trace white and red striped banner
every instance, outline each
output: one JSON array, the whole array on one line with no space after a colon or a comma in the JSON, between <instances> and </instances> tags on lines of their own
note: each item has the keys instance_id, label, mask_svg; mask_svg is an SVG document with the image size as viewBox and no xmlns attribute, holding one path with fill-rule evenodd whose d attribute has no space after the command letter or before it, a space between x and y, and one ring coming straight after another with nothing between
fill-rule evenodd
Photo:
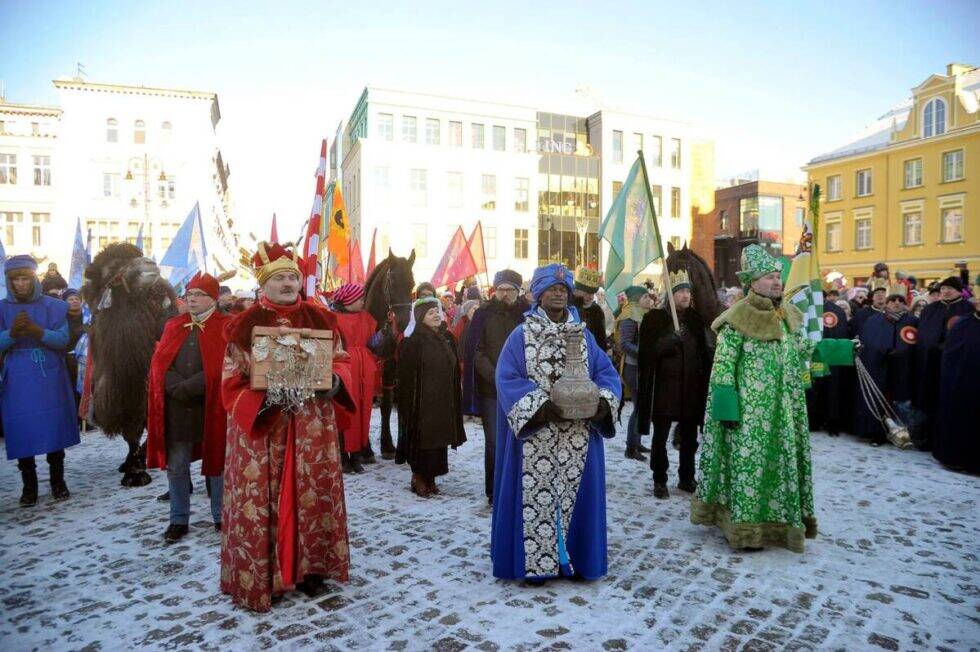
<instances>
[{"instance_id":1,"label":"white and red striped banner","mask_svg":"<svg viewBox=\"0 0 980 652\"><path fill-rule=\"evenodd\" d=\"M325 180L327 145L327 139L322 139L320 157L316 175L316 187L314 200L303 246L305 286L305 292L308 299L316 298L319 279L321 275L318 257L320 246L320 237L323 208L323 197L325 189Z\"/></svg>"}]
</instances>

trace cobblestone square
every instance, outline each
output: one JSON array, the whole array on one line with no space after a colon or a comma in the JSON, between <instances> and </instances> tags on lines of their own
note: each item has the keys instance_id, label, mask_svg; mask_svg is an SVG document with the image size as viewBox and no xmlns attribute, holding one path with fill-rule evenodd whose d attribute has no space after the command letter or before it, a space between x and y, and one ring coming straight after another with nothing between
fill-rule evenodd
<instances>
[{"instance_id":1,"label":"cobblestone square","mask_svg":"<svg viewBox=\"0 0 980 652\"><path fill-rule=\"evenodd\" d=\"M718 531L689 524L688 495L676 490L676 451L672 451L671 499L656 501L648 466L625 458L623 431L606 445L610 574L597 582L553 581L540 588L492 579L488 554L490 511L483 496L483 435L478 422L468 422L468 443L450 455L450 475L441 481L442 496L423 500L408 492L409 470L381 460L363 475L345 476L352 554L351 582L314 599L292 593L261 617L235 607L218 589L219 537L210 526L203 481L196 474L190 535L171 547L162 542L169 509L155 498L167 488L161 472L147 488L122 489L116 469L124 454L124 444L92 433L67 454L67 477L73 498L54 504L46 486L46 464L39 458L42 497L32 510L17 507L20 481L14 462L0 466L0 564L4 570L0 590L0 649L339 649L388 650L607 649L746 650L807 649L966 650L980 646L980 538L980 478L947 472L929 454L868 446L847 436L812 435L819 533L802 556L778 549L746 554L731 551Z\"/></svg>"}]
</instances>

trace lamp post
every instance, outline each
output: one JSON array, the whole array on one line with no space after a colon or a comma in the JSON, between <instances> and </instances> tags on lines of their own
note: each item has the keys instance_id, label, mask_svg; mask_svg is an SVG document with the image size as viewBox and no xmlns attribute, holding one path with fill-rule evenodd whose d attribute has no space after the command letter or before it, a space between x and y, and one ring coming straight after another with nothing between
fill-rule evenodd
<instances>
[{"instance_id":1,"label":"lamp post","mask_svg":"<svg viewBox=\"0 0 980 652\"><path fill-rule=\"evenodd\" d=\"M160 159L152 158L145 154L141 157L133 157L128 161L125 181L134 181L138 175L143 180L143 194L144 214L142 226L145 232L150 220L150 167L160 170L157 180L164 183L167 179ZM137 207L135 196L130 203L132 207ZM167 207L165 198L162 206ZM134 175L133 169L137 170Z\"/></svg>"}]
</instances>

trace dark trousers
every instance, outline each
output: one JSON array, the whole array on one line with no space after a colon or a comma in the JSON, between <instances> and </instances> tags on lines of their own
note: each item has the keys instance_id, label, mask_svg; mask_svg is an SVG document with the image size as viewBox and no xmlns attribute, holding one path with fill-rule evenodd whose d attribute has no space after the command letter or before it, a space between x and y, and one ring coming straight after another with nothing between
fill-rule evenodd
<instances>
[{"instance_id":1,"label":"dark trousers","mask_svg":"<svg viewBox=\"0 0 980 652\"><path fill-rule=\"evenodd\" d=\"M695 454L698 446L697 439L697 420L692 418L678 420L677 433L680 439L680 461L678 474L680 482L692 482L695 477ZM656 418L653 422L654 426L651 457L651 466L655 483L666 483L669 466L667 451L667 442L669 437L672 420L668 418Z\"/></svg>"},{"instance_id":2,"label":"dark trousers","mask_svg":"<svg viewBox=\"0 0 980 652\"><path fill-rule=\"evenodd\" d=\"M63 468L65 454L65 450L51 452L46 454L46 459L49 467ZM21 470L36 470L36 462L34 457L18 458L18 468Z\"/></svg>"},{"instance_id":3,"label":"dark trousers","mask_svg":"<svg viewBox=\"0 0 980 652\"><path fill-rule=\"evenodd\" d=\"M493 494L497 420L497 397L479 397L482 424L485 438L484 456L485 460L484 466L485 474L485 492L487 498L491 498Z\"/></svg>"}]
</instances>

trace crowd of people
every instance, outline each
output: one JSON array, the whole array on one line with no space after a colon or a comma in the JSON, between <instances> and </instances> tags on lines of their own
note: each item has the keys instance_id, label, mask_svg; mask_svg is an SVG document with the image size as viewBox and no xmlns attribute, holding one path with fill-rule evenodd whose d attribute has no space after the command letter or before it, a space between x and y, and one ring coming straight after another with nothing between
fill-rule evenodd
<instances>
[{"instance_id":1,"label":"crowd of people","mask_svg":"<svg viewBox=\"0 0 980 652\"><path fill-rule=\"evenodd\" d=\"M492 507L491 556L494 577L540 583L558 577L597 579L607 572L604 439L625 432L627 460L649 462L655 499L669 498L669 439L680 450L676 489L691 494L691 522L718 527L734 549L778 546L802 553L805 539L817 536L810 454L811 429L824 428L831 437L850 431L877 446L887 442L888 426L867 399L857 374L868 374L920 447L952 469L979 472L980 460L971 403L980 375L980 293L957 275L919 292L915 280L878 264L865 288L825 287L823 338L807 337L803 314L784 297L782 262L755 244L743 249L738 287L718 292L725 309L711 324L699 311L687 271L672 271L659 291L653 283L629 286L610 311L598 271L552 264L539 267L528 281L512 269L496 272L486 295L471 278L457 291L443 292L425 282L415 288L404 333L391 323L379 324L365 308L366 287L352 282L323 297L304 297L301 260L290 246L262 243L251 262L258 289L235 294L209 274L198 273L187 282L156 338L147 380L145 465L166 470L170 518L162 539L171 544L189 535L191 464L200 459L215 529L221 533L221 588L239 605L262 612L271 608L275 597L294 588L316 596L325 579L346 582L350 563L343 475L377 463L370 436L372 415L386 365L394 365L398 428L395 463L409 466L408 489L424 500L441 494L437 479L450 473L448 449L466 444L465 419L479 419L483 428L484 496ZM53 499L69 499L64 454L99 415L86 400L99 359L91 359L87 317L112 305L113 283L95 305L84 305L78 288L69 288L54 265L39 279L34 258L14 255L5 262L7 297L0 304L0 351L4 355L0 407L8 459L17 460L23 481L21 506L38 503L37 455L46 455ZM285 341L329 330L335 339L329 375L322 386L263 387L254 380L271 353L256 337L257 327ZM558 386L566 374L591 388L571 406ZM635 406L624 421L626 400Z\"/></svg>"}]
</instances>

